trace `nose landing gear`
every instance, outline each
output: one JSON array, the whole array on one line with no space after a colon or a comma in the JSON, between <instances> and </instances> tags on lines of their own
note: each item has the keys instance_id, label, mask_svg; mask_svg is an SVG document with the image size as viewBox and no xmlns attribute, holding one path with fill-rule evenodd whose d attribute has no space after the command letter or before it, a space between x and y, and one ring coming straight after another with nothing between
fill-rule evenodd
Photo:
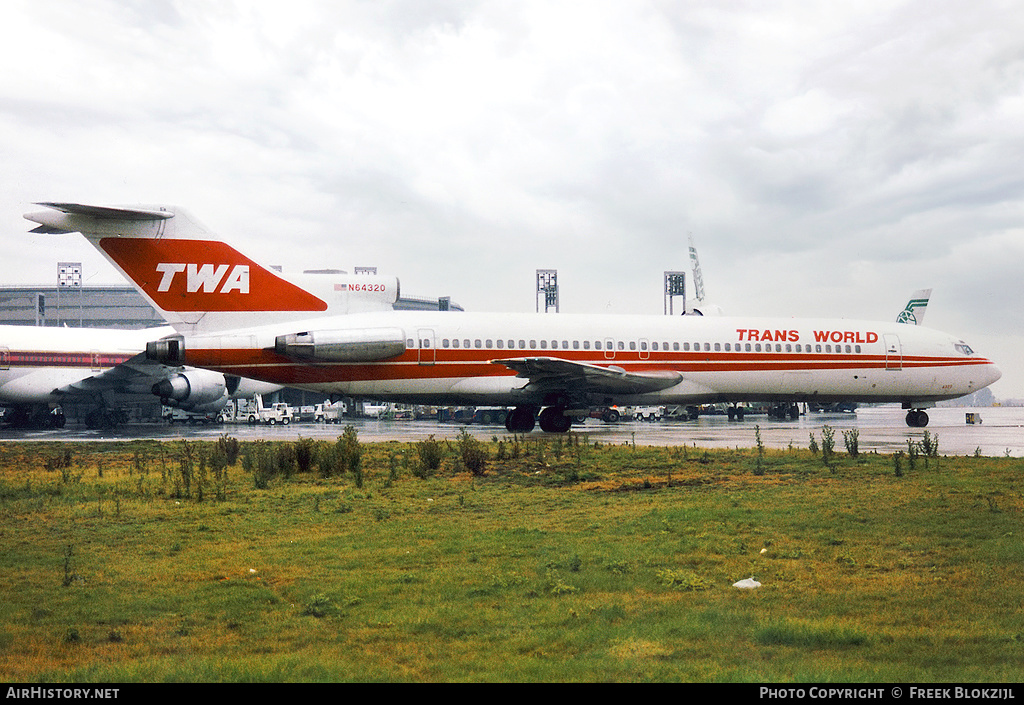
<instances>
[{"instance_id":1,"label":"nose landing gear","mask_svg":"<svg viewBox=\"0 0 1024 705\"><path fill-rule=\"evenodd\" d=\"M920 428L927 426L929 419L928 415L924 410L916 409L912 409L907 413L906 422L909 427Z\"/></svg>"}]
</instances>

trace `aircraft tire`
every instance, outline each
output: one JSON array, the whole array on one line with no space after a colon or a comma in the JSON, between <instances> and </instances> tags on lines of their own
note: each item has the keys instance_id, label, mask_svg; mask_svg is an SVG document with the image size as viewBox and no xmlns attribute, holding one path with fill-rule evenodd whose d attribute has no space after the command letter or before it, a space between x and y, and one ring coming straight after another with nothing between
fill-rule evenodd
<instances>
[{"instance_id":1,"label":"aircraft tire","mask_svg":"<svg viewBox=\"0 0 1024 705\"><path fill-rule=\"evenodd\" d=\"M918 428L922 428L926 427L929 421L928 414L922 410L910 410L906 417L906 422L909 427Z\"/></svg>"},{"instance_id":2,"label":"aircraft tire","mask_svg":"<svg viewBox=\"0 0 1024 705\"><path fill-rule=\"evenodd\" d=\"M542 430L549 433L564 433L568 431L571 425L572 419L564 414L564 407L547 407L541 412L539 420L540 424Z\"/></svg>"},{"instance_id":3,"label":"aircraft tire","mask_svg":"<svg viewBox=\"0 0 1024 705\"><path fill-rule=\"evenodd\" d=\"M533 408L529 407L516 407L508 416L506 420L506 429L511 433L528 433L535 427L536 421Z\"/></svg>"}]
</instances>

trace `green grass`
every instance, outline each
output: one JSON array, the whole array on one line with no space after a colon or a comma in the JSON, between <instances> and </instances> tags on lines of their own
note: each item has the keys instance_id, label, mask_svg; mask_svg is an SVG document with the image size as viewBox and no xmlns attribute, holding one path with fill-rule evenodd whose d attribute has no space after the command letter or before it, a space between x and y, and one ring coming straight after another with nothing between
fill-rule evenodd
<instances>
[{"instance_id":1,"label":"green grass","mask_svg":"<svg viewBox=\"0 0 1024 705\"><path fill-rule=\"evenodd\" d=\"M1020 459L935 457L896 476L891 456L836 454L832 469L806 451L739 450L597 446L578 436L555 440L530 436L485 444L490 460L482 478L465 471L456 439L441 440L442 462L436 471L420 472L417 443L362 444L361 477L276 467L266 488L257 490L255 456L289 444L250 444L226 474L219 499L211 463L216 444L194 444L189 482L183 480L181 443L67 444L0 444L0 678L13 682L252 681L665 681L1019 682L1024 674L1024 617L1018 605L1023 526ZM731 583L753 575L764 585L756 591L736 590Z\"/></svg>"}]
</instances>

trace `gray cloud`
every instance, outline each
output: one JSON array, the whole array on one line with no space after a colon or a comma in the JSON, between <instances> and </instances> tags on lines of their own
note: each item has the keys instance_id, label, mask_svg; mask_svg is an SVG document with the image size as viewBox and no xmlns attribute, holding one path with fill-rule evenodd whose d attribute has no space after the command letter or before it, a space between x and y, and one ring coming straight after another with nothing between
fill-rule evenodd
<instances>
[{"instance_id":1,"label":"gray cloud","mask_svg":"<svg viewBox=\"0 0 1024 705\"><path fill-rule=\"evenodd\" d=\"M564 311L661 312L661 271L687 268L686 232L696 235L709 292L735 313L888 317L915 287L935 286L928 323L982 339L1007 373L996 394L1024 397L1024 372L1015 359L1024 330L1013 289L1024 241L1022 193L1024 51L1019 45L1024 19L1009 2L799 3L619 2L70 2L43 0L5 10L4 74L0 77L0 220L7 230L5 281L49 281L55 260L78 256L97 279L117 276L78 240L27 235L21 215L37 200L179 203L255 256L291 267L373 264L401 275L405 292L450 295L470 309L533 310L533 269L559 267Z\"/></svg>"}]
</instances>

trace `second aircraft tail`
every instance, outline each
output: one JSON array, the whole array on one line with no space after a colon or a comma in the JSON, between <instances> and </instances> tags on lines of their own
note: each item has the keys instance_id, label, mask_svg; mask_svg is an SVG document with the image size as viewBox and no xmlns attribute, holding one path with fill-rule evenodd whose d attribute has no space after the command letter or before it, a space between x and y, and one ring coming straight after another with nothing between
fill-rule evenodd
<instances>
[{"instance_id":1,"label":"second aircraft tail","mask_svg":"<svg viewBox=\"0 0 1024 705\"><path fill-rule=\"evenodd\" d=\"M899 314L896 320L900 323L905 323L913 325L921 325L924 317L925 311L929 301L932 289L928 288L915 291L903 310Z\"/></svg>"}]
</instances>

